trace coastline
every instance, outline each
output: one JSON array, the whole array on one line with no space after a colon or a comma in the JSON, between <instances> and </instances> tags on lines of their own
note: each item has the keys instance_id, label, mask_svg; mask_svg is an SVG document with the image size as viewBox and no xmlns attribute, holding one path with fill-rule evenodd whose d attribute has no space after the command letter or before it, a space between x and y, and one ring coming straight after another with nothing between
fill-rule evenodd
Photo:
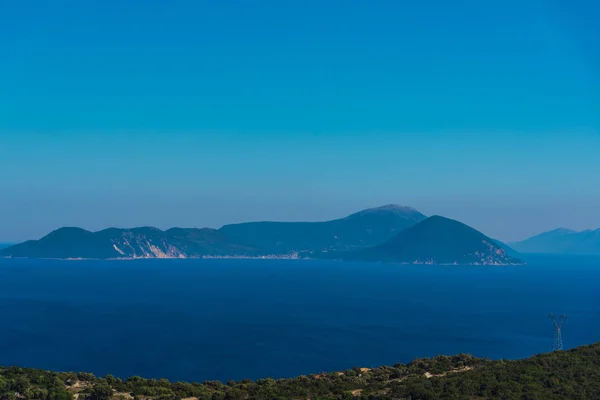
<instances>
[{"instance_id":1,"label":"coastline","mask_svg":"<svg viewBox=\"0 0 600 400\"><path fill-rule=\"evenodd\" d=\"M330 259L326 259L306 257L300 257L296 254L294 255L276 255L254 256L220 256L176 257L129 257L107 258L64 258L42 257L14 257L10 256L0 257L0 259L17 259L40 260L71 261L125 261L148 260L190 260L213 259L246 260L290 260L329 261L349 263L354 263L359 262L354 260ZM417 265L450 266L465 266L496 267L521 266L527 265L527 262L517 263L439 263L418 261L410 262L378 261L367 261L371 263L397 265Z\"/></svg>"}]
</instances>

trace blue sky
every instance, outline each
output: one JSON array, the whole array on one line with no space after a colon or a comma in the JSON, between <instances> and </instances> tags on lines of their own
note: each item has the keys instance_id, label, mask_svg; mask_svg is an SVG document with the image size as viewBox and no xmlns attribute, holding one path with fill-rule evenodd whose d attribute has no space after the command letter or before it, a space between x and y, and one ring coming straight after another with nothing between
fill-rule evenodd
<instances>
[{"instance_id":1,"label":"blue sky","mask_svg":"<svg viewBox=\"0 0 600 400\"><path fill-rule=\"evenodd\" d=\"M0 26L0 241L36 238L62 225L75 225L95 230L110 226L212 226L247 220L312 220L339 217L362 208L391 203L411 205L428 214L440 214L456 218L502 240L513 240L560 226L579 229L600 227L600 5L594 1L393 1L242 1L101 1L16 1L2 7Z\"/></svg>"}]
</instances>

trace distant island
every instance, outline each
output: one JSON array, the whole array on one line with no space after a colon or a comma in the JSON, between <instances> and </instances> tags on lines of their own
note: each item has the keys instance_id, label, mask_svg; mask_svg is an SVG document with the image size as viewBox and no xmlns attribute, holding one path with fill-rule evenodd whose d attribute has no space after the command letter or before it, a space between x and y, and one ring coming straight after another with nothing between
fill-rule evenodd
<instances>
[{"instance_id":1,"label":"distant island","mask_svg":"<svg viewBox=\"0 0 600 400\"><path fill-rule=\"evenodd\" d=\"M562 228L540 234L523 241L511 243L511 247L520 252L530 253L567 254L588 255L600 255L600 229L592 230L587 230L579 232L573 230Z\"/></svg>"},{"instance_id":2,"label":"distant island","mask_svg":"<svg viewBox=\"0 0 600 400\"><path fill-rule=\"evenodd\" d=\"M372 246L383 243L398 233L428 218L414 208L395 205L388 205L361 211L340 219L322 222L256 222L226 225L219 230L234 240L246 243L269 253L277 254L293 252L341 251Z\"/></svg>"},{"instance_id":3,"label":"distant island","mask_svg":"<svg viewBox=\"0 0 600 400\"><path fill-rule=\"evenodd\" d=\"M284 399L381 400L454 399L600 399L600 343L571 350L548 353L521 360L504 360L492 361L473 357L469 355L439 356L428 359L418 359L408 364L397 364L373 368L354 368L344 371L321 373L279 380L270 379L231 381L224 384L218 381L208 381L201 383L175 382L137 377L122 379L109 375L99 378L89 373L63 373L16 367L0 368L0 399L95 400L139 399L152 400L171 400L254 399L261 400Z\"/></svg>"},{"instance_id":4,"label":"distant island","mask_svg":"<svg viewBox=\"0 0 600 400\"><path fill-rule=\"evenodd\" d=\"M437 216L428 218L414 208L395 205L385 206L364 210L340 219L321 222L256 222L226 225L219 229L172 228L165 231L151 227L125 229L111 228L96 232L74 227L61 228L37 240L32 240L0 250L0 257L76 259L194 258L335 258L345 260L355 260L425 264L458 264L491 265L521 264L514 252L508 252L506 246L459 222Z\"/></svg>"},{"instance_id":5,"label":"distant island","mask_svg":"<svg viewBox=\"0 0 600 400\"><path fill-rule=\"evenodd\" d=\"M482 265L499 265L522 264L520 260L509 255L506 250L495 241L472 228L457 221L439 216L433 216L405 230L382 244L357 251L348 251L330 256L324 256L348 260L371 261L421 264L459 264Z\"/></svg>"},{"instance_id":6,"label":"distant island","mask_svg":"<svg viewBox=\"0 0 600 400\"><path fill-rule=\"evenodd\" d=\"M39 240L28 241L5 249L0 250L2 256L38 258L79 259L149 258L196 258L208 255L215 256L251 256L259 254L259 250L251 246L244 245L236 242L217 230L208 228L198 229L174 228L164 231L151 227L144 227L128 229L109 228L98 232L91 232L80 228L66 227L54 231Z\"/></svg>"}]
</instances>

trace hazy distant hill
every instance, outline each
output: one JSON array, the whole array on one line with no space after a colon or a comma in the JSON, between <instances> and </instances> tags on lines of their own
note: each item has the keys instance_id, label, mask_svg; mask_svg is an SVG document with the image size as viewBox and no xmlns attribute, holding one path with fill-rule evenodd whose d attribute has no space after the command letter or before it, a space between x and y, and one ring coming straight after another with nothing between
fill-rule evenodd
<instances>
[{"instance_id":1,"label":"hazy distant hill","mask_svg":"<svg viewBox=\"0 0 600 400\"><path fill-rule=\"evenodd\" d=\"M364 210L341 219L322 222L256 222L227 225L223 226L219 231L230 237L271 253L285 253L297 251L343 250L368 247L382 243L401 231L425 219L425 216L413 208L395 205L388 205L381 207Z\"/></svg>"},{"instance_id":2,"label":"hazy distant hill","mask_svg":"<svg viewBox=\"0 0 600 400\"><path fill-rule=\"evenodd\" d=\"M492 239L472 228L460 222L439 216L433 216L401 232L385 243L367 249L342 253L334 256L346 260L357 260L391 262L445 264L453 263L460 264L496 265L513 264L518 264L522 262L511 256Z\"/></svg>"},{"instance_id":3,"label":"hazy distant hill","mask_svg":"<svg viewBox=\"0 0 600 400\"><path fill-rule=\"evenodd\" d=\"M261 222L226 225L219 230L209 229L189 229L175 228L164 231L150 227L127 229L112 228L97 232L90 232L80 228L61 228L36 241L30 241L0 250L0 256L40 258L151 258L181 257L282 255L304 251L341 250L363 248L382 243L399 232L425 219L424 215L411 208L392 205L364 210L341 219L324 222Z\"/></svg>"},{"instance_id":4,"label":"hazy distant hill","mask_svg":"<svg viewBox=\"0 0 600 400\"><path fill-rule=\"evenodd\" d=\"M552 231L546 232L520 242L511 243L511 247L520 252L527 253L546 253L569 254L594 255L600 254L600 229L577 232L569 229L560 228Z\"/></svg>"},{"instance_id":5,"label":"hazy distant hill","mask_svg":"<svg viewBox=\"0 0 600 400\"><path fill-rule=\"evenodd\" d=\"M219 230L174 228L164 231L151 227L124 229L111 228L96 232L91 232L80 228L68 227L58 229L39 240L30 241L0 250L0 256L38 258L187 258L209 256L227 256L231 257L277 255L285 255L295 252L317 257L422 263L497 264L520 263L502 244L459 222L438 216L429 218L412 208L392 205L364 210L341 219L323 222L261 222L226 225Z\"/></svg>"},{"instance_id":6,"label":"hazy distant hill","mask_svg":"<svg viewBox=\"0 0 600 400\"><path fill-rule=\"evenodd\" d=\"M13 244L9 243L0 243L0 249L7 248L5 247L9 247Z\"/></svg>"},{"instance_id":7,"label":"hazy distant hill","mask_svg":"<svg viewBox=\"0 0 600 400\"><path fill-rule=\"evenodd\" d=\"M56 230L39 240L26 242L0 250L0 256L39 258L136 258L199 257L208 255L215 256L232 256L255 255L259 253L257 249L234 242L218 231L213 229L192 229L174 228L164 231L150 227L127 229L111 228L97 232L92 232L79 228L71 228L67 227Z\"/></svg>"}]
</instances>

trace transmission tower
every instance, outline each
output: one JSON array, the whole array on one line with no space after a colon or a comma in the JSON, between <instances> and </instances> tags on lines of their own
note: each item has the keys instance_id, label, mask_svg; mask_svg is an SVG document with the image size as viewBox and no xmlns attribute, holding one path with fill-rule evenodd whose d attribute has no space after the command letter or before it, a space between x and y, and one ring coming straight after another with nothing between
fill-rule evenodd
<instances>
[{"instance_id":1,"label":"transmission tower","mask_svg":"<svg viewBox=\"0 0 600 400\"><path fill-rule=\"evenodd\" d=\"M550 314L549 317L552 321L554 329L553 351L563 350L562 334L561 330L564 323L568 318L566 315L556 316L554 314Z\"/></svg>"}]
</instances>

